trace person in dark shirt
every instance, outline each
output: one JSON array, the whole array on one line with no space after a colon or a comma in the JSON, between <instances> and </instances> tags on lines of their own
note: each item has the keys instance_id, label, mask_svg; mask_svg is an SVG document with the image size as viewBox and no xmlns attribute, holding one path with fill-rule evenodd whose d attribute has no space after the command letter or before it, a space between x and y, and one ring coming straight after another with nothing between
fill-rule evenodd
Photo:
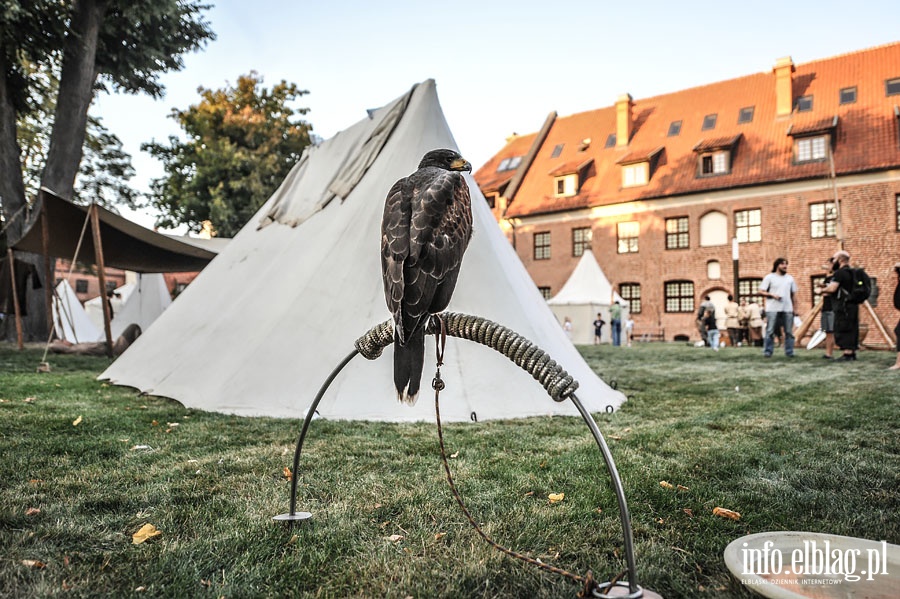
<instances>
[{"instance_id":1,"label":"person in dark shirt","mask_svg":"<svg viewBox=\"0 0 900 599\"><path fill-rule=\"evenodd\" d=\"M831 296L835 318L834 329L835 344L842 350L843 354L838 360L843 361L852 361L857 359L856 354L859 343L859 305L844 301L842 298L849 294L852 289L854 277L849 264L850 256L848 252L843 250L836 252L833 258L836 268L832 281L823 290L823 294Z\"/></svg>"},{"instance_id":2,"label":"person in dark shirt","mask_svg":"<svg viewBox=\"0 0 900 599\"><path fill-rule=\"evenodd\" d=\"M601 342L602 329L605 323L600 312L599 314L598 312L596 320L592 322L594 329L595 334L594 337L594 344L600 344Z\"/></svg>"},{"instance_id":3,"label":"person in dark shirt","mask_svg":"<svg viewBox=\"0 0 900 599\"><path fill-rule=\"evenodd\" d=\"M833 352L835 344L834 337L834 322L833 299L831 295L822 294L822 308L820 320L820 326L822 331L826 334L825 339L825 352L822 358L830 360L834 359ZM835 268L835 264L833 258L829 258L826 265L827 273L823 283L819 290L819 294L832 282Z\"/></svg>"}]
</instances>

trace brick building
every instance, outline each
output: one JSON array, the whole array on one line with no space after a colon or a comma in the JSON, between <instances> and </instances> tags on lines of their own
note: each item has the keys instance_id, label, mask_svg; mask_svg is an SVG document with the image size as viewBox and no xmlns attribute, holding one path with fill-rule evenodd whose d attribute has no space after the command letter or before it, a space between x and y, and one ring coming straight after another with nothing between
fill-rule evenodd
<instances>
[{"instance_id":1,"label":"brick building","mask_svg":"<svg viewBox=\"0 0 900 599\"><path fill-rule=\"evenodd\" d=\"M612 106L564 117L550 113L539 132L515 137L474 175L497 218L538 287L549 298L566 282L583 251L592 251L615 288L630 304L637 331L663 333L666 340L697 337L693 316L701 298L709 293L719 305L729 293L752 299L776 257L785 256L799 287L797 313L804 316L818 300L813 289L826 259L843 246L882 285L875 309L882 322L897 321L890 299L894 284L890 267L900 259L900 42L795 66L790 58L779 59L769 71L645 99L621 95ZM733 251L738 253L738 281L735 285Z\"/></svg>"}]
</instances>

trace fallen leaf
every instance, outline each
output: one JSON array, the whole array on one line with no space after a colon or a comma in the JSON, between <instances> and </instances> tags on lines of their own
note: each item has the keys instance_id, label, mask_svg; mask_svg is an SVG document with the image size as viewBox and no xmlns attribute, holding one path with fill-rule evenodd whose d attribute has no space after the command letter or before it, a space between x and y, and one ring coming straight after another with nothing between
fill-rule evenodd
<instances>
[{"instance_id":1,"label":"fallen leaf","mask_svg":"<svg viewBox=\"0 0 900 599\"><path fill-rule=\"evenodd\" d=\"M146 590L146 587L144 586L139 586L135 588L135 592L142 592Z\"/></svg>"},{"instance_id":2,"label":"fallen leaf","mask_svg":"<svg viewBox=\"0 0 900 599\"><path fill-rule=\"evenodd\" d=\"M450 455L450 458L456 458L458 457L460 452L458 451Z\"/></svg>"},{"instance_id":3,"label":"fallen leaf","mask_svg":"<svg viewBox=\"0 0 900 599\"><path fill-rule=\"evenodd\" d=\"M665 520L662 518L660 518L655 521L659 524L665 524Z\"/></svg>"},{"instance_id":4,"label":"fallen leaf","mask_svg":"<svg viewBox=\"0 0 900 599\"><path fill-rule=\"evenodd\" d=\"M395 543L403 539L404 539L404 535L394 534L387 537L387 541L388 540Z\"/></svg>"},{"instance_id":5,"label":"fallen leaf","mask_svg":"<svg viewBox=\"0 0 900 599\"><path fill-rule=\"evenodd\" d=\"M688 491L689 489L689 487L684 486L680 484L678 485L677 485L676 489L680 491Z\"/></svg>"},{"instance_id":6,"label":"fallen leaf","mask_svg":"<svg viewBox=\"0 0 900 599\"><path fill-rule=\"evenodd\" d=\"M147 445L136 445L131 448L132 451L141 450L148 450L152 449L151 446Z\"/></svg>"},{"instance_id":7,"label":"fallen leaf","mask_svg":"<svg viewBox=\"0 0 900 599\"><path fill-rule=\"evenodd\" d=\"M291 545L295 544L298 540L299 538L297 534L295 534L294 533L287 543L287 545Z\"/></svg>"},{"instance_id":8,"label":"fallen leaf","mask_svg":"<svg viewBox=\"0 0 900 599\"><path fill-rule=\"evenodd\" d=\"M435 540L439 540L445 536L446 536L447 533L443 532L439 532L434 535Z\"/></svg>"},{"instance_id":9,"label":"fallen leaf","mask_svg":"<svg viewBox=\"0 0 900 599\"><path fill-rule=\"evenodd\" d=\"M212 582L206 579L201 579L200 584L205 587L210 587Z\"/></svg>"},{"instance_id":10,"label":"fallen leaf","mask_svg":"<svg viewBox=\"0 0 900 599\"><path fill-rule=\"evenodd\" d=\"M21 563L26 566L36 569L43 569L47 566L44 562L37 560L33 560L28 559L24 560L21 560Z\"/></svg>"},{"instance_id":11,"label":"fallen leaf","mask_svg":"<svg viewBox=\"0 0 900 599\"><path fill-rule=\"evenodd\" d=\"M659 484L662 488L671 489L675 487L672 484L667 481L660 481Z\"/></svg>"},{"instance_id":12,"label":"fallen leaf","mask_svg":"<svg viewBox=\"0 0 900 599\"><path fill-rule=\"evenodd\" d=\"M534 491L529 491L524 494L524 496L529 497L534 495Z\"/></svg>"},{"instance_id":13,"label":"fallen leaf","mask_svg":"<svg viewBox=\"0 0 900 599\"><path fill-rule=\"evenodd\" d=\"M602 513L602 508L597 508L596 511L598 514Z\"/></svg>"},{"instance_id":14,"label":"fallen leaf","mask_svg":"<svg viewBox=\"0 0 900 599\"><path fill-rule=\"evenodd\" d=\"M715 515L725 518L731 519L736 521L741 518L741 514L735 511L720 507L715 507L712 512L714 516Z\"/></svg>"},{"instance_id":15,"label":"fallen leaf","mask_svg":"<svg viewBox=\"0 0 900 599\"><path fill-rule=\"evenodd\" d=\"M292 473L290 469L291 468L285 467L283 469L283 475L287 480L291 480L292 476Z\"/></svg>"},{"instance_id":16,"label":"fallen leaf","mask_svg":"<svg viewBox=\"0 0 900 599\"><path fill-rule=\"evenodd\" d=\"M158 536L162 534L154 525L147 523L140 528L133 536L133 544L141 544L150 539L151 538Z\"/></svg>"},{"instance_id":17,"label":"fallen leaf","mask_svg":"<svg viewBox=\"0 0 900 599\"><path fill-rule=\"evenodd\" d=\"M151 421L151 426L155 427L160 425L158 421L154 419L154 420Z\"/></svg>"},{"instance_id":18,"label":"fallen leaf","mask_svg":"<svg viewBox=\"0 0 900 599\"><path fill-rule=\"evenodd\" d=\"M684 508L683 511L686 514L691 517L694 515L692 509L688 508Z\"/></svg>"},{"instance_id":19,"label":"fallen leaf","mask_svg":"<svg viewBox=\"0 0 900 599\"><path fill-rule=\"evenodd\" d=\"M167 426L170 428L174 428L180 426L180 424L176 422L172 423L167 423Z\"/></svg>"},{"instance_id":20,"label":"fallen leaf","mask_svg":"<svg viewBox=\"0 0 900 599\"><path fill-rule=\"evenodd\" d=\"M29 483L33 485L39 484L43 482L43 479L31 479L30 478Z\"/></svg>"},{"instance_id":21,"label":"fallen leaf","mask_svg":"<svg viewBox=\"0 0 900 599\"><path fill-rule=\"evenodd\" d=\"M68 591L75 587L74 586L70 584L65 580L63 580L61 584L61 588L65 591Z\"/></svg>"},{"instance_id":22,"label":"fallen leaf","mask_svg":"<svg viewBox=\"0 0 900 599\"><path fill-rule=\"evenodd\" d=\"M81 415L79 415L72 423L73 426L78 426L82 421L83 420Z\"/></svg>"},{"instance_id":23,"label":"fallen leaf","mask_svg":"<svg viewBox=\"0 0 900 599\"><path fill-rule=\"evenodd\" d=\"M30 507L26 509L25 514L27 516L33 516L38 514L42 511L38 508Z\"/></svg>"},{"instance_id":24,"label":"fallen leaf","mask_svg":"<svg viewBox=\"0 0 900 599\"><path fill-rule=\"evenodd\" d=\"M36 399L36 397L26 397L23 401L26 403L33 403Z\"/></svg>"},{"instance_id":25,"label":"fallen leaf","mask_svg":"<svg viewBox=\"0 0 900 599\"><path fill-rule=\"evenodd\" d=\"M559 502L564 499L565 495L564 493L552 493L548 495L549 502L554 503Z\"/></svg>"}]
</instances>

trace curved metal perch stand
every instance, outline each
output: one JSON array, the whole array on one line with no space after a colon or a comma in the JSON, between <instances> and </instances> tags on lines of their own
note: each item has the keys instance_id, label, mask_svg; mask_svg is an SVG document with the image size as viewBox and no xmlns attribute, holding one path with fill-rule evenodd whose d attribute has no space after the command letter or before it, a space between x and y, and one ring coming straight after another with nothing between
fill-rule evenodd
<instances>
[{"instance_id":1,"label":"curved metal perch stand","mask_svg":"<svg viewBox=\"0 0 900 599\"><path fill-rule=\"evenodd\" d=\"M601 452L614 488L622 524L628 576L628 580L600 583L594 588L593 596L601 599L615 597L637 599L644 596L644 590L637 583L632 530L629 513L622 484L610 451L595 421L575 394L578 383L545 352L522 336L498 324L476 316L446 312L440 315L444 322L447 335L478 342L500 352L529 373L542 384L554 401L571 400L588 426ZM322 386L308 410L303 424L294 455L291 484L290 513L275 516L273 520L286 522L304 521L312 517L309 512L296 512L296 507L299 460L305 438L319 403L335 378L358 353L373 361L381 355L383 348L393 343L393 323L389 320L372 328L355 342L355 348L332 372ZM429 335L439 331L441 326L433 319L426 330Z\"/></svg>"}]
</instances>

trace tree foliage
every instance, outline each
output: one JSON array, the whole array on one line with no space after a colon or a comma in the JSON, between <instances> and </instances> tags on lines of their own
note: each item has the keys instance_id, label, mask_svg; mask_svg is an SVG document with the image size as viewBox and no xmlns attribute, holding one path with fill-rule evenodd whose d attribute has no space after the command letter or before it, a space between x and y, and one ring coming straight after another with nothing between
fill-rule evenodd
<instances>
[{"instance_id":1,"label":"tree foliage","mask_svg":"<svg viewBox=\"0 0 900 599\"><path fill-rule=\"evenodd\" d=\"M86 146L85 139L90 123L87 112L97 90L147 93L158 98L164 91L158 78L166 72L183 68L182 53L196 49L215 37L202 13L209 8L201 0L5 0L0 4L0 208L6 221L4 225L8 237L14 240L23 232L24 208L27 206L24 172L26 159L34 169L36 154L23 155L21 142L26 141L26 149L43 148L47 151L40 169L40 184L72 199L83 155L87 155L88 171L97 174L102 160L96 157L108 157L114 173L127 174L126 156L112 134L101 129ZM46 338L46 307L40 293L29 296L28 338ZM47 94L54 94L49 136L45 127L21 132L18 125L51 105ZM47 72L59 73L58 84L54 92L43 78ZM93 179L92 190L107 189L112 182ZM30 148L27 136L40 143ZM40 261L31 256L22 257L39 265Z\"/></svg>"},{"instance_id":2,"label":"tree foliage","mask_svg":"<svg viewBox=\"0 0 900 599\"><path fill-rule=\"evenodd\" d=\"M267 90L256 72L238 78L236 85L217 90L199 88L200 102L184 110L173 110L171 115L185 132L186 142L170 135L167 145L154 142L142 145L143 149L164 163L166 176L153 181L151 185L151 204L163 214L156 222L160 226L187 225L191 230L200 231L203 221L210 220L218 236L233 236L267 200L300 157L302 150L310 144L311 125L294 117L309 112L304 108L292 109L289 104L308 92L284 81Z\"/></svg>"}]
</instances>

